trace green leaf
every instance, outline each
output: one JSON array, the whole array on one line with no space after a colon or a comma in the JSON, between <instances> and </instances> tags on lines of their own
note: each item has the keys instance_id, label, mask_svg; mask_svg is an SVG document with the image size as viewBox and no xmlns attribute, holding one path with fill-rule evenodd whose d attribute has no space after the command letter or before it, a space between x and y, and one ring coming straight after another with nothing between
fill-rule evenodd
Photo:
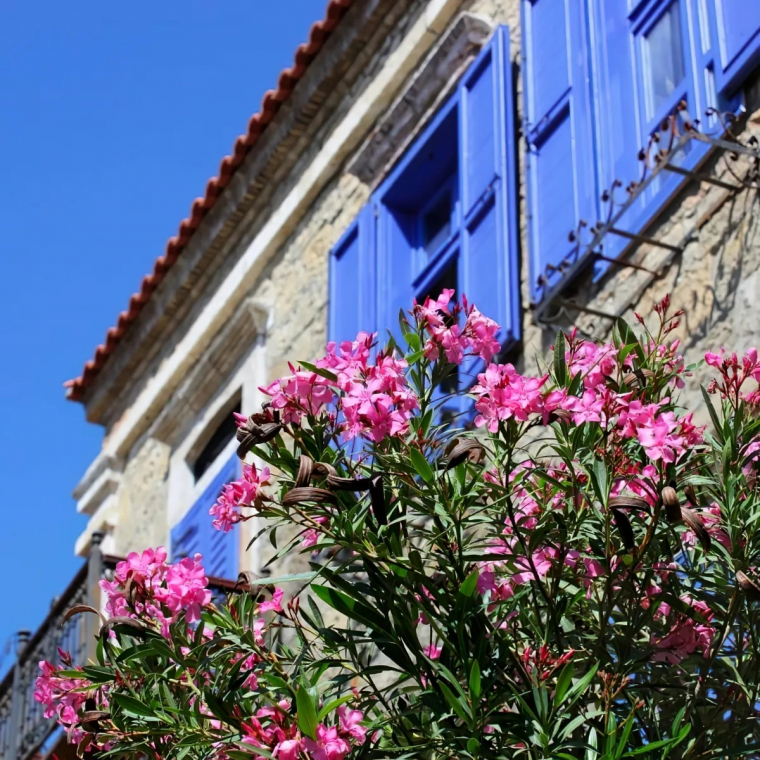
<instances>
[{"instance_id":1,"label":"green leaf","mask_svg":"<svg viewBox=\"0 0 760 760\"><path fill-rule=\"evenodd\" d=\"M596 730L592 727L589 732L588 739L588 743L589 747L586 751L585 756L586 760L594 760L598 757L597 746L598 746L597 739L597 734Z\"/></svg>"},{"instance_id":2,"label":"green leaf","mask_svg":"<svg viewBox=\"0 0 760 760\"><path fill-rule=\"evenodd\" d=\"M620 337L623 346L633 346L633 349L639 361L643 363L646 359L642 348L633 330L623 317L618 317L615 321L615 326Z\"/></svg>"},{"instance_id":3,"label":"green leaf","mask_svg":"<svg viewBox=\"0 0 760 760\"><path fill-rule=\"evenodd\" d=\"M479 756L480 750L480 744L478 740L473 737L468 740L467 745L467 750L475 757Z\"/></svg>"},{"instance_id":4,"label":"green leaf","mask_svg":"<svg viewBox=\"0 0 760 760\"><path fill-rule=\"evenodd\" d=\"M404 336L405 341L413 352L419 352L422 348L421 340L418 334L414 332L407 332Z\"/></svg>"},{"instance_id":5,"label":"green leaf","mask_svg":"<svg viewBox=\"0 0 760 760\"><path fill-rule=\"evenodd\" d=\"M318 723L317 714L312 698L305 687L301 684L296 693L296 702L299 728L303 734L314 740L316 739L316 732Z\"/></svg>"},{"instance_id":6,"label":"green leaf","mask_svg":"<svg viewBox=\"0 0 760 760\"><path fill-rule=\"evenodd\" d=\"M469 678L469 691L472 697L473 701L480 699L481 689L481 671L478 660L474 660L471 667Z\"/></svg>"},{"instance_id":7,"label":"green leaf","mask_svg":"<svg viewBox=\"0 0 760 760\"><path fill-rule=\"evenodd\" d=\"M401 307L398 318L401 334L405 336L411 332L411 328L407 319L405 310Z\"/></svg>"},{"instance_id":8,"label":"green leaf","mask_svg":"<svg viewBox=\"0 0 760 760\"><path fill-rule=\"evenodd\" d=\"M631 757L650 753L654 750L661 749L677 742L678 737L652 742L646 745L636 748L625 753L622 757ZM724 757L724 753L720 752L720 757Z\"/></svg>"},{"instance_id":9,"label":"green leaf","mask_svg":"<svg viewBox=\"0 0 760 760\"><path fill-rule=\"evenodd\" d=\"M470 718L467 714L464 707L461 702L446 685L446 684L440 681L439 687L445 698L456 714L469 726L471 722Z\"/></svg>"},{"instance_id":10,"label":"green leaf","mask_svg":"<svg viewBox=\"0 0 760 760\"><path fill-rule=\"evenodd\" d=\"M266 579L267 584L276 585L289 582L307 582L312 580L320 574L316 571L306 572L276 577L271 579L269 578Z\"/></svg>"},{"instance_id":11,"label":"green leaf","mask_svg":"<svg viewBox=\"0 0 760 760\"><path fill-rule=\"evenodd\" d=\"M332 372L324 368L318 367L310 362L300 361L299 363L302 368L314 373L337 384L338 377Z\"/></svg>"},{"instance_id":12,"label":"green leaf","mask_svg":"<svg viewBox=\"0 0 760 760\"><path fill-rule=\"evenodd\" d=\"M592 667L571 689L568 694L570 701L568 706L570 706L576 702L581 696L596 674L599 664L595 663Z\"/></svg>"},{"instance_id":13,"label":"green leaf","mask_svg":"<svg viewBox=\"0 0 760 760\"><path fill-rule=\"evenodd\" d=\"M555 709L561 705L571 686L574 673L574 665L572 661L570 661L563 668L558 678L554 699L553 701Z\"/></svg>"},{"instance_id":14,"label":"green leaf","mask_svg":"<svg viewBox=\"0 0 760 760\"><path fill-rule=\"evenodd\" d=\"M564 387L566 382L567 371L565 358L566 346L563 332L559 329L555 338L554 349L554 372L556 381L558 386Z\"/></svg>"},{"instance_id":15,"label":"green leaf","mask_svg":"<svg viewBox=\"0 0 760 760\"><path fill-rule=\"evenodd\" d=\"M153 709L143 702L130 696L121 694L113 694L111 698L125 713L134 717L138 717L149 718L155 720L159 719Z\"/></svg>"},{"instance_id":16,"label":"green leaf","mask_svg":"<svg viewBox=\"0 0 760 760\"><path fill-rule=\"evenodd\" d=\"M354 694L349 694L331 701L322 707L317 716L317 722L321 722L324 718L343 704L344 704L355 699Z\"/></svg>"},{"instance_id":17,"label":"green leaf","mask_svg":"<svg viewBox=\"0 0 760 760\"><path fill-rule=\"evenodd\" d=\"M719 419L709 395L703 386L699 386L714 427L714 435L719 444L723 445L724 441L722 431L722 427Z\"/></svg>"},{"instance_id":18,"label":"green leaf","mask_svg":"<svg viewBox=\"0 0 760 760\"><path fill-rule=\"evenodd\" d=\"M410 450L410 459L413 466L416 471L425 482L429 484L433 481L434 475L433 471L425 457L419 449L412 447Z\"/></svg>"},{"instance_id":19,"label":"green leaf","mask_svg":"<svg viewBox=\"0 0 760 760\"><path fill-rule=\"evenodd\" d=\"M388 625L382 616L371 608L341 592L315 583L312 587L313 592L324 602L342 614L365 625L374 630L389 634Z\"/></svg>"},{"instance_id":20,"label":"green leaf","mask_svg":"<svg viewBox=\"0 0 760 760\"><path fill-rule=\"evenodd\" d=\"M476 590L479 576L479 572L476 568L466 578L459 590L459 594L467 598L471 598Z\"/></svg>"},{"instance_id":21,"label":"green leaf","mask_svg":"<svg viewBox=\"0 0 760 760\"><path fill-rule=\"evenodd\" d=\"M582 714L577 716L569 723L563 729L560 737L563 741L569 737L575 730L587 720L586 716Z\"/></svg>"}]
</instances>

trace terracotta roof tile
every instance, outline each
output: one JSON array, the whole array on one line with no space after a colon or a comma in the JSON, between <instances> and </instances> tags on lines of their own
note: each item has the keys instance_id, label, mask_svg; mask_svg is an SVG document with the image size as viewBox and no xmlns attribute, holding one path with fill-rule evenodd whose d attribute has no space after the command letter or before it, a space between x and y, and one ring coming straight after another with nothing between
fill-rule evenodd
<instances>
[{"instance_id":1,"label":"terracotta roof tile","mask_svg":"<svg viewBox=\"0 0 760 760\"><path fill-rule=\"evenodd\" d=\"M231 154L222 159L217 177L208 180L203 198L196 198L191 207L190 215L180 222L178 233L167 242L165 254L156 259L152 273L143 278L139 292L132 295L127 309L120 313L116 325L107 331L105 342L96 348L93 358L85 363L81 376L64 382L67 398L74 401L81 401L87 388L93 381L110 355L114 352L131 324L137 319L144 305L172 267L202 221L260 136L303 75L313 59L354 0L329 0L324 19L312 25L308 41L300 45L295 52L294 65L280 73L276 89L267 91L263 96L260 111L249 119L247 132L236 139Z\"/></svg>"}]
</instances>

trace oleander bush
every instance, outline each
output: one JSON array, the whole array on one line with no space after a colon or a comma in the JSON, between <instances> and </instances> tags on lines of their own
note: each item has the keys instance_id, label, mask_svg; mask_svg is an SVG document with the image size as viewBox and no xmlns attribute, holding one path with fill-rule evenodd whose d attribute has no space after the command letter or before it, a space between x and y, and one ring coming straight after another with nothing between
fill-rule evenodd
<instances>
[{"instance_id":1,"label":"oleander bush","mask_svg":"<svg viewBox=\"0 0 760 760\"><path fill-rule=\"evenodd\" d=\"M209 518L220 531L258 515L265 527L256 540L273 542L279 553L307 552L312 572L271 581L248 578L223 604L212 602L200 555L169 565L163 548L130 555L102 585L108 599L95 662L77 667L64 652L56 665L42 662L36 697L65 728L81 754L115 757L343 760L347 758L688 758L759 757L760 555L758 353L705 355L714 378L699 398L709 412L709 427L698 427L679 395L690 372L669 336L679 320L666 299L635 330L619 319L608 344L598 345L573 333L556 335L552 362L530 377L497 360L499 326L448 290L400 317L402 345L360 332L355 341L329 345L323 359L291 367L291 374L265 389L271 400L262 410L238 420L242 478L226 486ZM451 393L469 374L475 381L467 391Z\"/></svg>"}]
</instances>

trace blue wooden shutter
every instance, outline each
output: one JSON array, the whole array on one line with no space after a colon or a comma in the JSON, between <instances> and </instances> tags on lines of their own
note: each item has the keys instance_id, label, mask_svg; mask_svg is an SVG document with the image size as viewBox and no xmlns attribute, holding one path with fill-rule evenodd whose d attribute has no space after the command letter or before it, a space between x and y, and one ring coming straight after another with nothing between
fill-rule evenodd
<instances>
[{"instance_id":1,"label":"blue wooden shutter","mask_svg":"<svg viewBox=\"0 0 760 760\"><path fill-rule=\"evenodd\" d=\"M718 90L725 95L732 95L734 90L741 85L743 79L758 62L760 58L760 2L756 0L712 0L716 15L721 65L717 73Z\"/></svg>"},{"instance_id":2,"label":"blue wooden shutter","mask_svg":"<svg viewBox=\"0 0 760 760\"><path fill-rule=\"evenodd\" d=\"M414 225L417 219L414 215L391 210L382 203L378 203L378 246L384 253L379 258L378 283L379 327L382 332L379 338L381 344L385 342L389 330L403 351L407 348L400 331L399 322L399 313L402 309L406 314L412 309L414 269L413 246L410 241L414 239Z\"/></svg>"},{"instance_id":3,"label":"blue wooden shutter","mask_svg":"<svg viewBox=\"0 0 760 760\"><path fill-rule=\"evenodd\" d=\"M531 266L530 278L533 297L539 301L545 291L538 286L538 278L545 273L547 265L556 267L574 250L568 236L582 218L593 225L598 217L593 145L593 130L589 88L589 53L585 22L585 3L578 0L523 0L523 39L525 64L523 72L526 112L528 217ZM555 285L560 278L556 273L548 282Z\"/></svg>"},{"instance_id":4,"label":"blue wooden shutter","mask_svg":"<svg viewBox=\"0 0 760 760\"><path fill-rule=\"evenodd\" d=\"M516 213L514 108L510 67L508 28L501 26L465 75L460 87L459 132L460 195L462 207L462 248L460 280L463 293L485 315L497 321L502 327L498 337L504 348L513 345L521 335L520 291ZM462 380L466 385L482 364L470 361L463 369Z\"/></svg>"},{"instance_id":5,"label":"blue wooden shutter","mask_svg":"<svg viewBox=\"0 0 760 760\"><path fill-rule=\"evenodd\" d=\"M331 252L330 263L330 293L328 338L332 341L354 340L359 331L372 332L377 330L377 323L375 302L376 296L376 228L374 206L368 203L359 213L357 217Z\"/></svg>"},{"instance_id":6,"label":"blue wooden shutter","mask_svg":"<svg viewBox=\"0 0 760 760\"><path fill-rule=\"evenodd\" d=\"M203 555L203 565L207 575L227 579L236 579L238 574L239 531L237 527L227 533L214 529L209 511L221 492L224 485L238 477L240 472L240 462L235 454L228 461L181 521L171 532L171 553L173 561L199 553Z\"/></svg>"}]
</instances>

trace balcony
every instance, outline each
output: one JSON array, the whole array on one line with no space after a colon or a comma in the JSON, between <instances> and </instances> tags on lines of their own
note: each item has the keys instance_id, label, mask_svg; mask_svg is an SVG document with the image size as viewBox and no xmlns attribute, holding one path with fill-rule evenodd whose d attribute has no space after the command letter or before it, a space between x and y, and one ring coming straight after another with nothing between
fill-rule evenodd
<instances>
[{"instance_id":1,"label":"balcony","mask_svg":"<svg viewBox=\"0 0 760 760\"><path fill-rule=\"evenodd\" d=\"M75 615L63 623L66 611L76 604L86 604L102 610L99 581L110 576L121 558L102 554L100 548L101 534L94 534L89 557L64 592L55 602L39 629L32 635L27 631L18 632L16 659L13 667L0 682L0 760L42 760L55 754L61 760L75 756L73 749L67 747L65 737L54 719L46 719L43 714L43 707L34 700L35 681L39 673L38 663L42 660L58 662L58 647L70 652L75 663L82 664L95 659L96 636L101 621L93 614ZM210 578L208 587L218 596L237 587L234 581Z\"/></svg>"}]
</instances>

